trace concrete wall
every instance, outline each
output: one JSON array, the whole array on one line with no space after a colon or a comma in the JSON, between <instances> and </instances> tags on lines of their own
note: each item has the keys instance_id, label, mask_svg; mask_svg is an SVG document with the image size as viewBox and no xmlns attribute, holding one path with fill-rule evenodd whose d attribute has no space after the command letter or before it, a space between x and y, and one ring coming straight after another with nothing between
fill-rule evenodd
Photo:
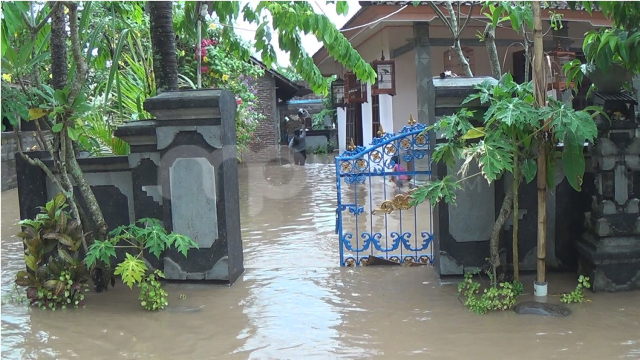
<instances>
[{"instance_id":1,"label":"concrete wall","mask_svg":"<svg viewBox=\"0 0 640 360\"><path fill-rule=\"evenodd\" d=\"M12 189L17 187L17 179L15 155L18 150L18 144L16 140L16 136L14 132L2 132L2 138L1 143L2 147L1 164L1 175L2 179L1 184L1 190L4 191ZM34 132L20 132L20 141L23 151L38 145L36 139L38 135ZM48 132L44 135L49 141L51 136Z\"/></svg>"}]
</instances>

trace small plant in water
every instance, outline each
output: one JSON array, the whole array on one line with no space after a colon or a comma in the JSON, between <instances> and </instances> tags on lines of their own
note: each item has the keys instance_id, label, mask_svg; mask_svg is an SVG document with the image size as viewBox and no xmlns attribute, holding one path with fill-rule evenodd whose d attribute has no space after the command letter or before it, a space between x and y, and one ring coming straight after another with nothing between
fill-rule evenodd
<instances>
[{"instance_id":1,"label":"small plant in water","mask_svg":"<svg viewBox=\"0 0 640 360\"><path fill-rule=\"evenodd\" d=\"M15 285L26 287L26 297L32 306L38 306L44 309L66 308L70 306L79 306L84 299L83 290L87 287L86 283L89 277L84 261L81 259L79 251L84 243L84 235L77 220L73 220L65 210L67 206L65 194L58 194L55 198L48 202L34 219L26 219L19 222L24 231L18 233L25 246L24 258L27 270L16 273Z\"/></svg>"},{"instance_id":2,"label":"small plant in water","mask_svg":"<svg viewBox=\"0 0 640 360\"><path fill-rule=\"evenodd\" d=\"M590 288L589 278L582 275L580 275L578 279L578 283L575 289L571 292L562 294L561 302L569 304L572 303L581 303L585 301L584 292L584 288Z\"/></svg>"},{"instance_id":3,"label":"small plant in water","mask_svg":"<svg viewBox=\"0 0 640 360\"><path fill-rule=\"evenodd\" d=\"M139 300L141 300L141 305L146 309L150 311L162 310L168 305L167 292L163 289L159 279L164 278L164 274L159 270L155 270L153 273L148 275L144 280L144 281L138 284L140 291Z\"/></svg>"},{"instance_id":4,"label":"small plant in water","mask_svg":"<svg viewBox=\"0 0 640 360\"><path fill-rule=\"evenodd\" d=\"M458 297L465 297L464 305L470 310L478 314L484 314L490 311L497 310L506 310L515 305L517 296L522 292L522 284L518 282L511 283L507 282L500 283L497 287L491 286L483 290L482 295L480 295L481 284L473 280L473 273L465 273L463 281L458 284Z\"/></svg>"},{"instance_id":5,"label":"small plant in water","mask_svg":"<svg viewBox=\"0 0 640 360\"><path fill-rule=\"evenodd\" d=\"M134 254L127 252L124 260L115 267L114 274L122 277L123 283L132 288L134 284L140 286L140 295L141 305L148 310L160 310L167 306L166 293L162 288L159 279L165 277L159 270L147 275L148 269L143 258L145 251L149 252L159 259L162 252L172 247L176 249L186 257L189 248L198 248L197 244L189 237L173 233L168 234L157 219L144 218L128 226L121 226L110 232L108 241L95 241L89 248L86 258L87 267L97 266L97 263L110 264L111 258L116 258L116 248L123 248L132 250Z\"/></svg>"}]
</instances>

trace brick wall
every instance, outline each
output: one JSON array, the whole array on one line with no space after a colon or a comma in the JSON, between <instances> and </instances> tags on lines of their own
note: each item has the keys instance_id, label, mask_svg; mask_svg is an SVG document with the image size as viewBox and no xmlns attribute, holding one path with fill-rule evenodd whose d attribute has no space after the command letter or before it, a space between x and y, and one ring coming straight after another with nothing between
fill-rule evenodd
<instances>
[{"instance_id":1,"label":"brick wall","mask_svg":"<svg viewBox=\"0 0 640 360\"><path fill-rule=\"evenodd\" d=\"M256 80L256 84L258 101L255 105L265 117L260 123L254 135L254 139L250 144L250 151L242 154L243 161L249 163L264 163L278 158L279 147L277 144L279 133L275 117L276 113L276 92L275 79L269 74L265 74L264 76Z\"/></svg>"},{"instance_id":2,"label":"brick wall","mask_svg":"<svg viewBox=\"0 0 640 360\"><path fill-rule=\"evenodd\" d=\"M1 191L9 190L17 187L17 177L16 170L15 153L18 152L18 146L14 132L2 132L1 143ZM20 135L21 143L23 150L30 148L38 144L36 140L37 136L35 132L21 132ZM45 133L45 137L50 141L51 135Z\"/></svg>"}]
</instances>

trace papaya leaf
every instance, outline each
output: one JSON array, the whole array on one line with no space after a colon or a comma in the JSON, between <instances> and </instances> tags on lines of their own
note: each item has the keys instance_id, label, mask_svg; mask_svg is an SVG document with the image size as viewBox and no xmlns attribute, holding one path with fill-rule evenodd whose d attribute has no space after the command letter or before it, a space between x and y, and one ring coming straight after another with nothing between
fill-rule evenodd
<instances>
[{"instance_id":1,"label":"papaya leaf","mask_svg":"<svg viewBox=\"0 0 640 360\"><path fill-rule=\"evenodd\" d=\"M531 182L535 177L537 173L537 163L535 159L525 159L522 164L521 170L527 184Z\"/></svg>"},{"instance_id":2,"label":"papaya leaf","mask_svg":"<svg viewBox=\"0 0 640 360\"><path fill-rule=\"evenodd\" d=\"M173 233L169 235L170 241L178 251L187 257L187 253L190 248L199 248L198 244L193 241L190 237L183 235Z\"/></svg>"},{"instance_id":3,"label":"papaya leaf","mask_svg":"<svg viewBox=\"0 0 640 360\"><path fill-rule=\"evenodd\" d=\"M564 147L562 155L563 167L565 174L570 185L577 191L581 191L581 185L582 185L585 168L585 161L583 152L584 146L584 139L577 136L572 132L566 132L564 140Z\"/></svg>"},{"instance_id":4,"label":"papaya leaf","mask_svg":"<svg viewBox=\"0 0 640 360\"><path fill-rule=\"evenodd\" d=\"M115 246L111 242L107 241L103 241L95 240L93 244L89 248L85 259L87 267L90 268L99 260L108 265L110 261L110 257L116 257Z\"/></svg>"},{"instance_id":5,"label":"papaya leaf","mask_svg":"<svg viewBox=\"0 0 640 360\"><path fill-rule=\"evenodd\" d=\"M494 181L505 171L513 172L513 158L512 154L514 149L511 144L496 137L488 137L476 144L467 148L463 152L463 157L466 158L470 156L478 159L479 165L483 175L489 183Z\"/></svg>"},{"instance_id":6,"label":"papaya leaf","mask_svg":"<svg viewBox=\"0 0 640 360\"><path fill-rule=\"evenodd\" d=\"M485 136L484 127L476 127L472 129L471 129L464 135L460 138L465 140L472 139L481 138Z\"/></svg>"},{"instance_id":7,"label":"papaya leaf","mask_svg":"<svg viewBox=\"0 0 640 360\"><path fill-rule=\"evenodd\" d=\"M124 261L119 264L115 269L114 274L117 275L121 275L124 283L131 288L135 283L140 283L147 270L146 264L142 260L138 259L130 254L126 252L126 257Z\"/></svg>"},{"instance_id":8,"label":"papaya leaf","mask_svg":"<svg viewBox=\"0 0 640 360\"><path fill-rule=\"evenodd\" d=\"M461 189L461 186L453 175L447 175L442 180L432 181L423 186L420 186L412 195L413 199L411 202L411 206L416 206L428 200L433 208L440 200L444 200L446 203L454 205L456 196L456 190Z\"/></svg>"},{"instance_id":9,"label":"papaya leaf","mask_svg":"<svg viewBox=\"0 0 640 360\"><path fill-rule=\"evenodd\" d=\"M153 226L155 227L148 228L145 235L144 248L150 250L148 251L159 259L162 252L165 250L167 242L167 235L163 228L157 226Z\"/></svg>"}]
</instances>

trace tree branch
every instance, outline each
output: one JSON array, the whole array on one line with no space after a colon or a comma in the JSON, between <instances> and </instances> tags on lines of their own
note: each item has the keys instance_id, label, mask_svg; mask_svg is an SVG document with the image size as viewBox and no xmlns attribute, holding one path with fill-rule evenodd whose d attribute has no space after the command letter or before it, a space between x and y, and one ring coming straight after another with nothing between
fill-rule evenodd
<instances>
[{"instance_id":1,"label":"tree branch","mask_svg":"<svg viewBox=\"0 0 640 360\"><path fill-rule=\"evenodd\" d=\"M472 16L472 14L474 7L475 4L473 3L472 2L469 8L469 13L463 24L460 29L460 33L462 33L462 32L469 22Z\"/></svg>"},{"instance_id":2,"label":"tree branch","mask_svg":"<svg viewBox=\"0 0 640 360\"><path fill-rule=\"evenodd\" d=\"M76 98L80 93L88 71L88 67L83 56L82 56L78 30L77 7L77 3L69 2L64 2L65 6L69 9L70 37L71 43L71 48L74 60L76 64L76 73L73 79L70 89L67 103L70 107Z\"/></svg>"},{"instance_id":3,"label":"tree branch","mask_svg":"<svg viewBox=\"0 0 640 360\"><path fill-rule=\"evenodd\" d=\"M460 32L458 26L458 22L456 18L456 15L453 9L452 2L448 0L445 4L449 12L451 29L454 37L454 40L456 40L460 37Z\"/></svg>"},{"instance_id":4,"label":"tree branch","mask_svg":"<svg viewBox=\"0 0 640 360\"><path fill-rule=\"evenodd\" d=\"M450 30L453 34L454 31L452 26L448 19L433 1L430 1L429 4L436 14L444 23Z\"/></svg>"},{"instance_id":5,"label":"tree branch","mask_svg":"<svg viewBox=\"0 0 640 360\"><path fill-rule=\"evenodd\" d=\"M41 22L37 25L32 25L25 12L21 14L30 32L33 33L37 34L48 21L51 17L53 13L53 12L59 4L58 2L54 2L49 12Z\"/></svg>"}]
</instances>

